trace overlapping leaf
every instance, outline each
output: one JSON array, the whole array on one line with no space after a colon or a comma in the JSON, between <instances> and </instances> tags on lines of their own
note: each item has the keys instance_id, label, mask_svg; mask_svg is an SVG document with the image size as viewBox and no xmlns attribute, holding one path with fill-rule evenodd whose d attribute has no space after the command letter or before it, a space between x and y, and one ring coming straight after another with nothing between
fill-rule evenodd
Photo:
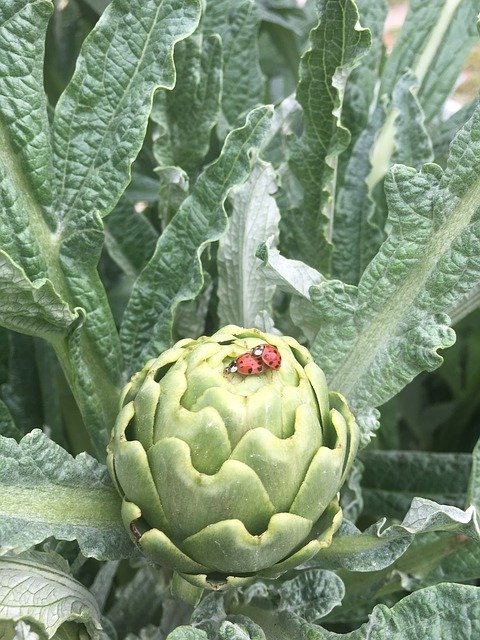
<instances>
[{"instance_id":1,"label":"overlapping leaf","mask_svg":"<svg viewBox=\"0 0 480 640\"><path fill-rule=\"evenodd\" d=\"M385 527L386 518L384 518L361 533L350 523L344 523L339 535L334 539L330 547L322 550L309 564L331 570L340 568L362 572L379 570L389 566L407 550L417 536L432 532L445 531L457 534L463 534L475 540L480 540L480 533L478 517L472 506L464 511L455 507L438 504L428 499L414 498L407 513L401 523Z\"/></svg>"},{"instance_id":2,"label":"overlapping leaf","mask_svg":"<svg viewBox=\"0 0 480 640\"><path fill-rule=\"evenodd\" d=\"M297 99L303 108L303 118L304 130L302 136L292 147L290 167L305 191L302 207L290 219L295 246L292 257L300 258L309 265L328 274L330 270L331 246L333 224L335 188L335 171L339 155L348 145L350 138L348 130L341 124L340 115L346 79L349 72L366 52L370 44L369 30L362 30L358 25L358 11L352 0L322 0L318 3L320 23L310 34L311 48L303 55L300 70L300 80L297 91Z\"/></svg>"},{"instance_id":3,"label":"overlapping leaf","mask_svg":"<svg viewBox=\"0 0 480 640\"><path fill-rule=\"evenodd\" d=\"M451 640L465 640L475 637L480 631L480 620L479 587L446 583L424 589L406 597L390 608L384 605L377 605L369 616L369 620L358 629L344 634L338 634L307 622L290 614L283 614L278 621L283 630L283 638L288 639L309 638L309 640L388 640L410 640L413 631L415 638L419 640L435 640L443 635Z\"/></svg>"},{"instance_id":4,"label":"overlapping leaf","mask_svg":"<svg viewBox=\"0 0 480 640\"><path fill-rule=\"evenodd\" d=\"M223 53L223 93L222 102L223 122L221 128L222 133L227 131L235 125L239 117L259 104L263 103L264 82L259 63L258 38L258 32L260 24L260 12L254 0L244 0L240 2L233 0L209 0L206 7L206 11L202 25L206 34L217 33L221 36Z\"/></svg>"},{"instance_id":5,"label":"overlapping leaf","mask_svg":"<svg viewBox=\"0 0 480 640\"><path fill-rule=\"evenodd\" d=\"M44 278L31 281L20 266L13 261L5 252L0 251L0 298L2 302L0 309L0 323L3 327L31 335L44 338L54 342L64 338L81 318L77 312L72 312L55 290L50 280Z\"/></svg>"},{"instance_id":6,"label":"overlapping leaf","mask_svg":"<svg viewBox=\"0 0 480 640\"><path fill-rule=\"evenodd\" d=\"M165 95L168 120L167 124L171 140L173 164L181 167L188 172L192 171L206 155L209 149L211 132L219 119L222 91L222 42L216 34L204 39L200 34L195 34L175 48L175 62L177 73L177 81L174 89Z\"/></svg>"},{"instance_id":7,"label":"overlapping leaf","mask_svg":"<svg viewBox=\"0 0 480 640\"><path fill-rule=\"evenodd\" d=\"M357 409L370 405L378 406L397 392L422 369L432 370L443 362L436 349L452 346L454 335L442 311L452 305L477 283L480 274L478 208L480 197L480 167L478 162L480 121L480 109L474 115L452 143L449 161L445 174L435 165L426 165L420 173L402 166L394 167L387 177L386 186L392 232L362 277L358 289L335 281L325 283L311 289L312 300L319 314L320 330L312 346L319 363L327 372L333 387L346 394Z\"/></svg>"},{"instance_id":8,"label":"overlapping leaf","mask_svg":"<svg viewBox=\"0 0 480 640\"><path fill-rule=\"evenodd\" d=\"M73 79L58 103L53 128L54 163L51 151L42 70L45 28L52 6L49 1L7 0L0 9L0 47L11 52L0 67L0 91L3 97L0 107L2 233L2 247L34 283L47 276L52 284L44 283L41 292L51 309L54 302L65 326L67 315L77 306L86 309L86 323L61 341L54 339L55 349L77 400L99 456L103 456L107 434L116 411L121 371L120 345L105 293L95 270L104 238L99 214L107 215L129 181L130 164L140 149L145 132L153 91L159 86L170 87L174 84L173 45L194 30L199 18L198 0L165 4L162 0L128 3L118 0L107 10L84 44ZM44 322L39 324L36 335L50 338ZM12 327L31 330L35 323L23 321L24 327ZM28 312L33 316L40 308L31 304ZM71 308L61 311L62 299ZM52 212L52 197L55 201L55 217ZM61 300L52 298L54 290ZM30 286L32 301L35 293Z\"/></svg>"},{"instance_id":9,"label":"overlapping leaf","mask_svg":"<svg viewBox=\"0 0 480 640\"><path fill-rule=\"evenodd\" d=\"M220 238L226 230L227 220L223 204L232 188L246 181L250 171L250 152L258 147L269 125L271 110L265 106L254 110L250 113L244 126L231 132L227 138L222 152L216 162L206 168L197 181L191 194L185 201L158 241L155 253L137 280L125 313L121 332L127 371L131 373L142 366L147 359L157 355L170 344L172 336L172 325L175 309L180 302L194 298L201 291L203 279L200 255L208 244Z\"/></svg>"}]
</instances>

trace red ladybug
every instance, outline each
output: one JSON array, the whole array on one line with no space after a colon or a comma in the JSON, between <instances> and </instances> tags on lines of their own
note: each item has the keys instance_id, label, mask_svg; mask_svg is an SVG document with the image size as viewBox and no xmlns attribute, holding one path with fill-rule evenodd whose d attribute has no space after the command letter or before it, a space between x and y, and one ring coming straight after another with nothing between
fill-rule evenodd
<instances>
[{"instance_id":1,"label":"red ladybug","mask_svg":"<svg viewBox=\"0 0 480 640\"><path fill-rule=\"evenodd\" d=\"M253 348L250 353L256 358L259 358L265 365L271 369L277 370L280 368L282 360L280 354L278 350L275 346L268 344L261 344Z\"/></svg>"},{"instance_id":2,"label":"red ladybug","mask_svg":"<svg viewBox=\"0 0 480 640\"><path fill-rule=\"evenodd\" d=\"M249 375L257 375L264 372L267 367L261 358L256 357L250 352L243 354L229 364L224 370L224 374L239 373L244 376Z\"/></svg>"}]
</instances>

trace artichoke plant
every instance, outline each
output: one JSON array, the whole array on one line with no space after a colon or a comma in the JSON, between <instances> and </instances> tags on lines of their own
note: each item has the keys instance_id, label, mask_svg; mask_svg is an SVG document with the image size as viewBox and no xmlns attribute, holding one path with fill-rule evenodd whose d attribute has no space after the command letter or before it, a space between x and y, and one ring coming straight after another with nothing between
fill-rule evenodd
<instances>
[{"instance_id":1,"label":"artichoke plant","mask_svg":"<svg viewBox=\"0 0 480 640\"><path fill-rule=\"evenodd\" d=\"M122 499L123 523L142 552L152 560L170 568L197 588L222 588L252 580L256 577L275 577L310 558L329 544L342 519L337 495L356 454L359 437L357 425L342 396L328 392L324 374L304 347L290 337L281 337L230 325L210 337L183 340L146 365L123 390L121 408L108 449L108 466ZM281 369L256 375L225 374L224 368L233 360L262 342L276 346L282 358Z\"/></svg>"}]
</instances>

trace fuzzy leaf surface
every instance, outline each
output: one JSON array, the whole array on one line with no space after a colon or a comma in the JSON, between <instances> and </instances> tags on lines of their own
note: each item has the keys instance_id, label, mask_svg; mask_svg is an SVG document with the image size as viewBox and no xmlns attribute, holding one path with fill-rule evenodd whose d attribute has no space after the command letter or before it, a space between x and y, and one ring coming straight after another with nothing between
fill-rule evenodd
<instances>
[{"instance_id":1,"label":"fuzzy leaf surface","mask_svg":"<svg viewBox=\"0 0 480 640\"><path fill-rule=\"evenodd\" d=\"M480 198L480 164L478 160L480 148L480 108L452 142L449 161L445 173L437 165L426 165L421 172L402 166L396 166L389 173L385 182L391 233L362 276L358 288L333 280L310 289L311 299L319 314L321 328L312 346L312 351L329 378L331 386L347 396L356 409L380 405L396 393L420 371L436 369L443 361L436 349L452 346L455 334L449 327L449 318L441 311L450 307L476 285L480 276L479 246L480 242L480 227L478 217Z\"/></svg>"},{"instance_id":2,"label":"fuzzy leaf surface","mask_svg":"<svg viewBox=\"0 0 480 640\"><path fill-rule=\"evenodd\" d=\"M304 129L301 138L294 142L291 151L290 167L305 191L302 206L291 218L298 255L304 262L328 274L330 266L335 186L335 173L339 154L348 146L350 139L349 131L341 124L340 115L347 75L370 47L370 33L358 26L358 12L353 0L322 0L318 3L320 23L310 33L310 49L303 55L300 67L300 79L297 91L297 99L303 109L303 119Z\"/></svg>"},{"instance_id":3,"label":"fuzzy leaf surface","mask_svg":"<svg viewBox=\"0 0 480 640\"><path fill-rule=\"evenodd\" d=\"M246 181L251 169L250 152L258 147L269 125L271 114L271 108L263 107L254 110L250 113L244 126L231 132L226 140L220 157L200 175L191 194L184 202L160 238L153 256L137 280L125 313L121 331L127 370L130 374L141 367L147 359L156 356L171 343L174 312L180 302L194 298L202 289L203 279L200 255L208 244L219 239L227 228L227 217L223 205L232 188Z\"/></svg>"},{"instance_id":4,"label":"fuzzy leaf surface","mask_svg":"<svg viewBox=\"0 0 480 640\"><path fill-rule=\"evenodd\" d=\"M3 250L24 269L28 277L35 279L47 276L51 236L55 224L52 214L52 162L45 95L43 89L43 66L45 31L53 7L49 0L30 2L23 0L8 0L0 5L0 49L9 52L0 65L0 176L0 243Z\"/></svg>"},{"instance_id":5,"label":"fuzzy leaf surface","mask_svg":"<svg viewBox=\"0 0 480 640\"><path fill-rule=\"evenodd\" d=\"M109 213L130 180L130 167L142 144L146 129L154 91L159 87L172 87L174 83L173 50L175 43L190 34L199 22L198 0L147 0L147 2L117 0L109 6L85 41L72 79L57 105L53 125L54 177L57 199L56 209L61 225L57 235L61 266L67 278L71 298L86 310L87 318L83 331L73 335L68 344L85 421L91 432L99 432L95 439L100 457L104 455L104 448L117 408L122 366L120 344L105 292L96 271L104 236L101 218ZM103 368L102 381L95 380L91 372ZM99 407L103 409L102 422L98 420Z\"/></svg>"},{"instance_id":6,"label":"fuzzy leaf surface","mask_svg":"<svg viewBox=\"0 0 480 640\"><path fill-rule=\"evenodd\" d=\"M278 624L284 629L282 637L286 640L304 638L311 640L391 640L409 640L413 637L419 640L436 640L443 637L452 640L469 640L480 633L480 589L474 586L445 583L424 589L407 596L390 608L383 604L377 605L369 616L369 621L356 630L343 634L334 633L289 614L284 614Z\"/></svg>"},{"instance_id":7,"label":"fuzzy leaf surface","mask_svg":"<svg viewBox=\"0 0 480 640\"><path fill-rule=\"evenodd\" d=\"M77 540L84 556L103 560L124 558L133 554L134 548L125 531L120 517L120 499L110 480L106 468L85 452L74 458L48 438L39 430L34 430L23 438L20 443L8 438L0 438L0 515L0 536L2 553L21 552L51 536L61 540Z\"/></svg>"},{"instance_id":8,"label":"fuzzy leaf surface","mask_svg":"<svg viewBox=\"0 0 480 640\"><path fill-rule=\"evenodd\" d=\"M292 579L284 581L278 589L278 596L280 597L279 610L294 612L306 620L313 622L326 616L334 608L341 604L345 591L342 581L334 572L315 569L309 569L300 573Z\"/></svg>"},{"instance_id":9,"label":"fuzzy leaf surface","mask_svg":"<svg viewBox=\"0 0 480 640\"><path fill-rule=\"evenodd\" d=\"M98 456L102 457L117 406L122 365L119 339L102 284L96 270L103 240L103 227L98 213L105 215L113 206L130 179L130 166L143 141L154 90L159 86L172 86L174 80L173 49L175 42L187 36L198 24L199 8L198 0L149 0L145 2L116 0L105 13L84 43L74 76L58 103L53 126L53 155L50 143L50 135L42 73L46 25L53 5L46 0L9 0L0 6L0 46L9 53L0 69L0 119L1 239L2 247L32 281L48 277L57 293L73 311L77 306L86 310L87 321L54 347L81 411Z\"/></svg>"}]
</instances>

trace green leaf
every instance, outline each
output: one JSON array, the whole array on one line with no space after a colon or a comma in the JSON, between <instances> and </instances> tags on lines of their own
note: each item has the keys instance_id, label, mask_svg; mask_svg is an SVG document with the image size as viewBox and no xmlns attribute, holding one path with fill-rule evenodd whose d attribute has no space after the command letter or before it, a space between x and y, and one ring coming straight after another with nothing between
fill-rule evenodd
<instances>
[{"instance_id":1,"label":"green leaf","mask_svg":"<svg viewBox=\"0 0 480 640\"><path fill-rule=\"evenodd\" d=\"M431 532L446 531L458 534L463 534L475 540L480 540L480 531L477 515L472 507L464 511L455 507L439 504L423 498L414 498L408 511L401 523L384 528L386 519L384 518L361 533L351 524L345 523L328 548L321 550L308 565L327 569L336 569L343 568L353 571L376 571L389 566L406 551L416 536Z\"/></svg>"},{"instance_id":2,"label":"green leaf","mask_svg":"<svg viewBox=\"0 0 480 640\"><path fill-rule=\"evenodd\" d=\"M63 623L70 621L83 624L91 637L99 639L101 627L100 620L101 615L96 601L86 587L72 577L67 564L62 557L50 552L30 551L18 556L4 555L0 557L0 619L16 622L24 620L34 624L43 637L52 638Z\"/></svg>"},{"instance_id":3,"label":"green leaf","mask_svg":"<svg viewBox=\"0 0 480 640\"><path fill-rule=\"evenodd\" d=\"M195 608L191 616L190 622L196 627L200 628L206 632L208 636L215 636L220 626L227 616L225 608L225 602L224 593L211 591L204 596ZM246 588L253 590L254 586ZM242 590L242 595L246 591Z\"/></svg>"},{"instance_id":4,"label":"green leaf","mask_svg":"<svg viewBox=\"0 0 480 640\"><path fill-rule=\"evenodd\" d=\"M407 589L416 589L441 582L464 582L468 580L478 580L480 576L480 547L476 541L461 535L453 536L440 533L436 533L417 540L408 551L398 562L398 568L404 574L402 581Z\"/></svg>"},{"instance_id":5,"label":"green leaf","mask_svg":"<svg viewBox=\"0 0 480 640\"><path fill-rule=\"evenodd\" d=\"M478 283L480 266L476 257L479 239L478 206L480 195L479 139L480 108L452 142L448 166L445 172L435 165L426 165L421 172L401 166L393 167L385 182L392 231L378 254L365 271L357 288L333 281L311 288L310 295L319 315L320 330L312 346L314 356L330 378L331 386L347 396L356 409L380 405L396 393L420 371L435 369L443 362L436 349L451 346L454 341L453 331L448 327L449 318L440 312L450 307Z\"/></svg>"},{"instance_id":6,"label":"green leaf","mask_svg":"<svg viewBox=\"0 0 480 640\"><path fill-rule=\"evenodd\" d=\"M464 582L468 580L477 580L480 575L480 547L476 541L460 534L454 535L442 532L436 532L417 537L407 551L392 567L394 573L400 574L402 589L414 590L442 582Z\"/></svg>"},{"instance_id":7,"label":"green leaf","mask_svg":"<svg viewBox=\"0 0 480 640\"><path fill-rule=\"evenodd\" d=\"M341 490L340 499L340 504L343 513L343 517L351 522L355 523L362 512L364 507L363 493L361 485L362 477L364 466L358 458L354 462L351 470Z\"/></svg>"},{"instance_id":8,"label":"green leaf","mask_svg":"<svg viewBox=\"0 0 480 640\"><path fill-rule=\"evenodd\" d=\"M293 295L309 300L309 291L311 286L319 284L325 280L319 272L300 261L288 259L281 255L279 251L273 247L270 239L268 242L261 244L256 253L257 257L262 260L263 264L262 270L266 279L284 291Z\"/></svg>"},{"instance_id":9,"label":"green leaf","mask_svg":"<svg viewBox=\"0 0 480 640\"><path fill-rule=\"evenodd\" d=\"M213 32L221 34L223 51L223 83L222 108L224 121L221 132L230 130L241 116L259 104L263 103L264 85L264 79L259 65L258 36L260 21L259 9L253 0L246 0L239 3L233 0L225 0L221 3L217 0L209 0L203 22L204 33L209 34Z\"/></svg>"},{"instance_id":10,"label":"green leaf","mask_svg":"<svg viewBox=\"0 0 480 640\"><path fill-rule=\"evenodd\" d=\"M50 0L41 0L27 3L23 0L8 0L0 5L0 48L10 53L0 68L0 158L0 212L1 218L0 237L2 249L22 268L31 279L46 277L48 257L38 250L39 243L45 248L50 242L50 234L54 226L51 208L52 200L52 164L45 94L43 90L42 75L45 33L52 6Z\"/></svg>"},{"instance_id":11,"label":"green leaf","mask_svg":"<svg viewBox=\"0 0 480 640\"><path fill-rule=\"evenodd\" d=\"M60 297L71 307L83 307L87 314L87 321L64 341L54 346L81 410L97 453L101 458L117 408L121 369L120 345L105 293L96 270L103 239L103 228L97 212L108 214L129 181L130 166L142 143L154 90L159 86L173 86L173 45L194 30L199 18L198 0L177 1L166 8L162 0L128 3L118 0L107 10L84 44L74 77L58 103L53 128L54 172L49 143L49 129L42 77L44 32L52 4L42 0L27 4L22 0L10 0L0 8L0 45L13 53L0 71L0 92L4 97L0 106L0 137L2 157L2 246L24 271L31 282L47 277ZM55 197L55 220L52 212L52 193Z\"/></svg>"},{"instance_id":12,"label":"green leaf","mask_svg":"<svg viewBox=\"0 0 480 640\"><path fill-rule=\"evenodd\" d=\"M75 324L78 324L79 312L72 312L67 304L58 294L55 290L52 282L44 278L32 281L28 277L22 267L15 263L5 252L0 250L0 324L8 329L47 339L53 343L65 337Z\"/></svg>"},{"instance_id":13,"label":"green leaf","mask_svg":"<svg viewBox=\"0 0 480 640\"><path fill-rule=\"evenodd\" d=\"M103 560L124 558L132 555L134 548L125 531L120 517L120 499L112 484L105 467L83 452L75 458L50 440L39 430L34 430L18 443L8 438L0 438L0 536L3 552L11 551L20 552L52 536L60 540L77 540L83 555Z\"/></svg>"},{"instance_id":14,"label":"green leaf","mask_svg":"<svg viewBox=\"0 0 480 640\"><path fill-rule=\"evenodd\" d=\"M358 27L358 12L353 0L320 0L318 4L320 19L319 25L310 33L310 49L303 55L300 70L300 80L297 91L297 99L303 108L304 131L301 138L294 143L291 150L290 167L304 190L303 206L290 217L297 249L295 257L326 273L330 271L336 169L339 155L349 144L350 134L341 122L340 115L347 75L371 46L369 31Z\"/></svg>"},{"instance_id":15,"label":"green leaf","mask_svg":"<svg viewBox=\"0 0 480 640\"><path fill-rule=\"evenodd\" d=\"M67 446L67 442L61 408L61 400L62 393L59 389L65 389L67 385L59 364L52 347L47 343L36 338L34 345L36 372L38 372L40 392L40 400L39 405L43 411L43 428L48 432L51 439L62 446ZM26 432L31 430L34 424L30 423L25 431ZM31 351L30 354L30 367L31 365Z\"/></svg>"},{"instance_id":16,"label":"green leaf","mask_svg":"<svg viewBox=\"0 0 480 640\"><path fill-rule=\"evenodd\" d=\"M333 231L334 252L332 258L332 272L334 276L349 284L357 284L363 272L376 253L383 240L383 232L374 218L375 206L367 180L371 171L370 151L385 119L385 109L379 105L372 114L365 130L359 135L343 168L342 182L338 187L335 215L335 225Z\"/></svg>"},{"instance_id":17,"label":"green leaf","mask_svg":"<svg viewBox=\"0 0 480 640\"><path fill-rule=\"evenodd\" d=\"M417 80L414 74L407 71L399 80L393 89L392 100L392 110L397 110L399 114L395 121L394 151L391 160L391 164L400 163L419 169L424 164L432 161L433 157L432 143L424 125L424 114L416 94Z\"/></svg>"},{"instance_id":18,"label":"green leaf","mask_svg":"<svg viewBox=\"0 0 480 640\"><path fill-rule=\"evenodd\" d=\"M122 197L112 213L108 216L105 227L105 245L110 256L122 270L125 274L131 277L137 277L153 254L158 236L155 229L144 215L135 211L133 206L126 197Z\"/></svg>"},{"instance_id":19,"label":"green leaf","mask_svg":"<svg viewBox=\"0 0 480 640\"><path fill-rule=\"evenodd\" d=\"M468 316L480 307L480 282L462 298L448 310L453 325L455 325Z\"/></svg>"},{"instance_id":20,"label":"green leaf","mask_svg":"<svg viewBox=\"0 0 480 640\"><path fill-rule=\"evenodd\" d=\"M338 191L334 237L333 274L348 284L357 284L366 267L376 254L383 240L383 229L387 213L382 179L392 164L399 163L419 169L433 158L432 144L424 125L424 115L416 96L417 80L411 72L406 72L395 85L391 103L387 110L382 106L377 106L366 128L359 137L345 166L341 185Z\"/></svg>"},{"instance_id":21,"label":"green leaf","mask_svg":"<svg viewBox=\"0 0 480 640\"><path fill-rule=\"evenodd\" d=\"M396 44L384 67L379 95L391 94L396 83L407 69L411 69L419 81L418 98L428 123L438 113L443 103L452 90L469 50L477 40L476 19L480 9L479 0L445 0L435 3L427 3L422 0L414 0L409 3L409 11Z\"/></svg>"},{"instance_id":22,"label":"green leaf","mask_svg":"<svg viewBox=\"0 0 480 640\"><path fill-rule=\"evenodd\" d=\"M476 444L472 453L472 466L468 484L467 499L466 501L467 505L473 505L480 514L480 438Z\"/></svg>"},{"instance_id":23,"label":"green leaf","mask_svg":"<svg viewBox=\"0 0 480 640\"><path fill-rule=\"evenodd\" d=\"M383 179L389 168L395 163L399 163L419 169L421 165L432 160L433 156L432 144L424 125L424 113L416 95L418 86L418 81L412 72L408 71L398 79L392 93L392 99L385 120L377 130L375 143L372 147L370 154L371 170L367 179L367 183L373 193L375 186L381 194L377 197L381 202L384 198L383 189L381 185Z\"/></svg>"},{"instance_id":24,"label":"green leaf","mask_svg":"<svg viewBox=\"0 0 480 640\"><path fill-rule=\"evenodd\" d=\"M476 99L471 102L466 104L447 119L442 122L438 123L433 127L431 132L434 154L435 162L443 167L446 165L449 147L453 139L460 129L470 118L473 114L478 104L478 100Z\"/></svg>"},{"instance_id":25,"label":"green leaf","mask_svg":"<svg viewBox=\"0 0 480 640\"><path fill-rule=\"evenodd\" d=\"M276 286L268 282L258 267L260 263L254 254L259 244L272 237L273 243L278 242L278 226L280 219L280 213L273 195L277 189L277 185L275 172L270 164L258 161L253 167L252 173L246 183L233 191L230 196L232 210L229 220L227 233L220 239L218 253L218 313L221 325L236 324L246 327L255 327L266 330L261 324L261 312L271 313L271 305Z\"/></svg>"},{"instance_id":26,"label":"green leaf","mask_svg":"<svg viewBox=\"0 0 480 640\"><path fill-rule=\"evenodd\" d=\"M118 632L123 634L132 633L150 623L157 623L164 608L166 595L168 591L168 583L166 577L153 565L141 566L129 582L113 590L106 615Z\"/></svg>"},{"instance_id":27,"label":"green leaf","mask_svg":"<svg viewBox=\"0 0 480 640\"><path fill-rule=\"evenodd\" d=\"M88 225L91 212L98 211L103 217L109 213L130 180L130 165L140 150L145 133L154 91L159 88L173 88L175 81L175 72L173 64L173 46L193 32L199 21L199 0L174 0L167 5L163 0L134 1L129 3L119 0L109 6L85 42L72 80L57 105L53 129L53 143L55 155L55 179L58 189L58 206L65 236Z\"/></svg>"},{"instance_id":28,"label":"green leaf","mask_svg":"<svg viewBox=\"0 0 480 640\"><path fill-rule=\"evenodd\" d=\"M171 633L167 636L166 640L208 640L208 636L204 631L194 628L190 626L179 626Z\"/></svg>"},{"instance_id":29,"label":"green leaf","mask_svg":"<svg viewBox=\"0 0 480 640\"><path fill-rule=\"evenodd\" d=\"M334 572L315 569L310 569L300 573L291 580L284 581L278 589L280 600L278 607L280 611L292 612L308 621L313 622L326 616L334 608L341 605L345 592L342 580Z\"/></svg>"},{"instance_id":30,"label":"green leaf","mask_svg":"<svg viewBox=\"0 0 480 640\"><path fill-rule=\"evenodd\" d=\"M390 608L382 604L376 606L369 616L369 620L358 629L344 634L338 634L304 621L290 614L283 614L278 621L278 625L283 629L283 638L295 640L306 638L310 640L386 640L410 640L414 637L418 640L438 640L441 636L453 640L469 640L480 632L480 589L474 586L445 583L424 589L407 596Z\"/></svg>"},{"instance_id":31,"label":"green leaf","mask_svg":"<svg viewBox=\"0 0 480 640\"><path fill-rule=\"evenodd\" d=\"M175 47L175 65L177 73L177 81L174 89L166 94L166 108L172 145L173 163L190 172L203 160L209 150L211 133L219 118L222 92L222 42L216 34L204 39L201 34L197 33Z\"/></svg>"},{"instance_id":32,"label":"green leaf","mask_svg":"<svg viewBox=\"0 0 480 640\"><path fill-rule=\"evenodd\" d=\"M281 2L280 3L257 0L262 21L283 27L285 29L290 30L300 37L304 34L307 24L305 13L298 5L295 1L285 3Z\"/></svg>"},{"instance_id":33,"label":"green leaf","mask_svg":"<svg viewBox=\"0 0 480 640\"><path fill-rule=\"evenodd\" d=\"M360 16L360 24L371 32L371 48L361 60L361 64L354 68L349 75L346 83L344 101L342 107L342 122L349 130L354 141L366 127L369 121L371 106L374 99L376 86L380 69L384 56L383 34L388 5L386 0L357 0L357 5Z\"/></svg>"},{"instance_id":34,"label":"green leaf","mask_svg":"<svg viewBox=\"0 0 480 640\"><path fill-rule=\"evenodd\" d=\"M119 561L107 561L99 569L91 586L90 587L90 591L94 597L102 611L104 610L110 592L112 588L119 565Z\"/></svg>"},{"instance_id":35,"label":"green leaf","mask_svg":"<svg viewBox=\"0 0 480 640\"><path fill-rule=\"evenodd\" d=\"M229 620L223 622L219 629L218 640L266 640L266 637L261 627L245 616L233 616L231 621Z\"/></svg>"},{"instance_id":36,"label":"green leaf","mask_svg":"<svg viewBox=\"0 0 480 640\"><path fill-rule=\"evenodd\" d=\"M268 127L271 115L271 108L263 107L254 110L250 113L244 126L231 132L227 138L221 156L200 175L191 194L184 202L158 241L155 253L137 280L124 316L121 333L127 371L131 373L141 367L147 359L157 355L171 343L172 324L175 310L180 301L192 299L200 292L203 282L200 255L208 244L219 239L226 230L227 220L223 204L232 188L246 181L250 170L250 154L260 143Z\"/></svg>"},{"instance_id":37,"label":"green leaf","mask_svg":"<svg viewBox=\"0 0 480 640\"><path fill-rule=\"evenodd\" d=\"M472 463L471 455L464 454L416 452L412 451L372 451L361 454L364 468L361 484L366 513L375 517L379 515L401 519L406 512L414 496L419 495L440 503L460 507L464 506L468 479Z\"/></svg>"}]
</instances>

